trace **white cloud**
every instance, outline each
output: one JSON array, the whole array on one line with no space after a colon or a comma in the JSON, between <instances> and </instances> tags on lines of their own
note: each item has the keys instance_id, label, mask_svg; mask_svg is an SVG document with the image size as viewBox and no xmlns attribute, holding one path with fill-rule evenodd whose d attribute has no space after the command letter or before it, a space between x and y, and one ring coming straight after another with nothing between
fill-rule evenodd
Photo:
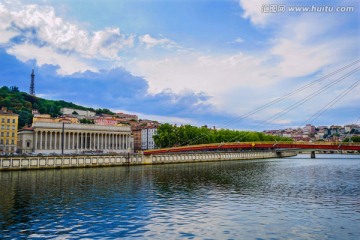
<instances>
[{"instance_id":1,"label":"white cloud","mask_svg":"<svg viewBox=\"0 0 360 240\"><path fill-rule=\"evenodd\" d=\"M70 74L77 71L91 70L96 68L87 66L86 60L115 61L120 61L119 53L124 49L132 47L134 43L134 36L126 36L120 32L119 28L107 28L100 31L90 32L79 27L57 16L54 9L48 6L30 5L21 5L17 4L13 7L10 3L0 4L0 18L1 22L0 31L0 43L6 43L13 45L8 52L14 54L21 54L20 56L14 55L20 59L29 59L24 50L26 48L36 49L41 53L35 53L35 58L39 55L40 64L54 64L60 67L59 73L66 74ZM8 43L11 38L17 36L21 37L23 43L19 46L14 43ZM45 58L44 53L51 55ZM69 58L68 62L63 58Z\"/></svg>"},{"instance_id":2,"label":"white cloud","mask_svg":"<svg viewBox=\"0 0 360 240\"><path fill-rule=\"evenodd\" d=\"M279 29L273 33L271 38L267 39L269 45L268 49L257 54L252 53L212 54L198 52L194 51L182 54L170 54L165 57L141 60L132 63L129 68L132 72L145 78L149 83L150 93L158 93L166 89L179 94L185 91L203 92L210 97L209 103L217 107L215 111L237 115L248 112L264 103L270 102L272 97L281 96L286 87L290 90L302 84L295 79L302 78L312 82L317 76L308 77L315 73L324 75L354 60L359 52L358 37L353 35L337 35L343 24L329 15L322 15L323 20L315 20L314 16L302 15L295 18L288 18L286 23L279 25ZM329 99L329 94L320 101L311 102L310 109L316 110L323 106ZM257 119L264 119L268 114L252 116ZM283 118L277 119L277 123L285 123ZM303 117L303 113L300 109L297 117ZM285 121L289 124L289 118Z\"/></svg>"},{"instance_id":3,"label":"white cloud","mask_svg":"<svg viewBox=\"0 0 360 240\"><path fill-rule=\"evenodd\" d=\"M6 8L1 4L0 5L0 23L1 21L0 28L0 44L2 44L6 43L13 37L17 35L18 34L14 31L8 29L11 24L11 18L9 13L8 13Z\"/></svg>"},{"instance_id":4,"label":"white cloud","mask_svg":"<svg viewBox=\"0 0 360 240\"><path fill-rule=\"evenodd\" d=\"M36 59L38 65L41 66L46 64L50 64L60 66L58 70L58 74L62 75L66 75L71 74L78 72L83 72L89 70L96 71L96 69L84 63L80 60L73 56L68 56L60 54L55 53L51 48L47 47L39 47L32 45L26 44L21 45L16 45L7 50L8 53L15 56L19 59L24 62L29 60Z\"/></svg>"},{"instance_id":5,"label":"white cloud","mask_svg":"<svg viewBox=\"0 0 360 240\"><path fill-rule=\"evenodd\" d=\"M141 44L144 44L146 48L151 48L157 46L164 46L170 48L168 47L172 47L176 46L176 44L170 40L165 38L161 38L159 39L152 37L148 34L146 34L142 36L139 36L139 40Z\"/></svg>"},{"instance_id":6,"label":"white cloud","mask_svg":"<svg viewBox=\"0 0 360 240\"><path fill-rule=\"evenodd\" d=\"M341 65L356 58L356 52L350 53L355 49L359 50L357 37L351 36L346 36L346 39L342 36L333 35L337 28L337 24L331 16L322 14L322 18L319 20L313 16L302 16L287 22L279 31L278 35L274 37L271 41L273 45L269 52L279 59L278 68L278 73L283 77L299 77L307 75L323 69L324 67L332 65Z\"/></svg>"},{"instance_id":7,"label":"white cloud","mask_svg":"<svg viewBox=\"0 0 360 240\"><path fill-rule=\"evenodd\" d=\"M272 77L273 71L271 67L263 64L267 59L260 56L252 56L241 54L212 56L214 55L206 55L198 53L193 53L174 56L156 60L146 60L138 61L133 65L128 67L134 74L142 76L148 81L150 93L155 94L161 92L165 89L170 89L173 93L181 94L185 91L192 91L198 93L203 92L207 95L211 96L210 103L216 106L221 111L229 111L238 110L241 106L238 101L233 100L239 97L239 92L233 92L243 88L262 87L270 86L280 79Z\"/></svg>"},{"instance_id":8,"label":"white cloud","mask_svg":"<svg viewBox=\"0 0 360 240\"><path fill-rule=\"evenodd\" d=\"M243 43L244 41L244 39L239 37L240 38L235 39L235 41L233 42L238 43Z\"/></svg>"},{"instance_id":9,"label":"white cloud","mask_svg":"<svg viewBox=\"0 0 360 240\"><path fill-rule=\"evenodd\" d=\"M271 15L271 14L263 12L263 5L267 3L266 1L262 0L255 0L257 1L251 0L239 0L240 5L244 11L243 17L249 19L255 25L265 25L265 24L267 20Z\"/></svg>"}]
</instances>

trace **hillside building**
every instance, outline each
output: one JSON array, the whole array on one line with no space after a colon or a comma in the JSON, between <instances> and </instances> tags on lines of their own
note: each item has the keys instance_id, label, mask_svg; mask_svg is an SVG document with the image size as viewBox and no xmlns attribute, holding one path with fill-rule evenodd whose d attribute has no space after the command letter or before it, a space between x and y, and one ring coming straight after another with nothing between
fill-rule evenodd
<instances>
[{"instance_id":1,"label":"hillside building","mask_svg":"<svg viewBox=\"0 0 360 240\"><path fill-rule=\"evenodd\" d=\"M97 113L87 110L82 110L70 108L61 108L60 111L62 114L67 115L71 115L75 112L80 116L94 117L96 114Z\"/></svg>"}]
</instances>

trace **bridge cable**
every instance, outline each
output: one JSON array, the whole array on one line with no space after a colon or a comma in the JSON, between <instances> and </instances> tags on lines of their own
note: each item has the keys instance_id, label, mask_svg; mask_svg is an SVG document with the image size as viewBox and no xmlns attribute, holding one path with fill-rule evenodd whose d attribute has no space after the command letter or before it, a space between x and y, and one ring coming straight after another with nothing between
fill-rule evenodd
<instances>
[{"instance_id":1,"label":"bridge cable","mask_svg":"<svg viewBox=\"0 0 360 240\"><path fill-rule=\"evenodd\" d=\"M302 125L304 125L307 123L311 123L315 120L330 108L340 100L357 87L357 86L360 82L360 79L358 80L347 88L347 89L337 96L331 101L328 103L304 122Z\"/></svg>"},{"instance_id":2,"label":"bridge cable","mask_svg":"<svg viewBox=\"0 0 360 240\"><path fill-rule=\"evenodd\" d=\"M348 77L356 72L360 69L360 67L358 67L338 78L334 81L324 86L318 90L312 93L295 103L280 112L276 114L259 124L257 128L263 127L276 120L287 113L303 104L333 86L339 83ZM206 136L197 136L199 137L193 139L188 143L190 144ZM249 131L245 136L241 137L243 138L247 135L251 133ZM235 139L239 136L236 136L236 137L232 139Z\"/></svg>"},{"instance_id":3,"label":"bridge cable","mask_svg":"<svg viewBox=\"0 0 360 240\"><path fill-rule=\"evenodd\" d=\"M298 88L288 93L261 106L249 112L239 116L225 123L225 127L226 126L230 123L237 121L237 120L242 118L246 118L262 110L266 109L266 108L275 104L289 97L306 89L316 84L321 82L330 77L354 65L360 62L360 59L357 60L347 65L328 74L305 85Z\"/></svg>"},{"instance_id":4,"label":"bridge cable","mask_svg":"<svg viewBox=\"0 0 360 240\"><path fill-rule=\"evenodd\" d=\"M359 70L360 69L359 67L349 72L341 77L337 79L333 82L325 86L314 92L297 102L291 105L285 109L278 113L274 115L268 119L262 122L262 124L258 127L262 127L265 126L274 121L278 119L287 113L296 108L300 106L311 99L318 95L326 90L342 81L346 78Z\"/></svg>"},{"instance_id":5,"label":"bridge cable","mask_svg":"<svg viewBox=\"0 0 360 240\"><path fill-rule=\"evenodd\" d=\"M243 114L238 117L228 121L224 123L223 127L226 127L232 123L238 121L238 119L243 119L253 115L285 99L312 86L317 83L319 83L332 76L356 64L360 62L360 59L357 60L349 64L330 73L305 85L294 90L274 100L255 109L247 113ZM185 142L181 144L181 146L188 145L198 140L203 138L205 136L199 136Z\"/></svg>"}]
</instances>

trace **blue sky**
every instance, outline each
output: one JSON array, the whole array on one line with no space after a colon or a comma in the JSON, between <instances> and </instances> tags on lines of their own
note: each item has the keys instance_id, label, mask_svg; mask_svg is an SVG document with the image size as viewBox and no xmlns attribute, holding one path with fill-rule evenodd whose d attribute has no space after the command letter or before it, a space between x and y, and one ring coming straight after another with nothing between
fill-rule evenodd
<instances>
[{"instance_id":1,"label":"blue sky","mask_svg":"<svg viewBox=\"0 0 360 240\"><path fill-rule=\"evenodd\" d=\"M287 98L280 102L250 115L251 111L359 59L360 55L360 6L358 1L343 1L227 0L168 0L129 0L123 1L111 0L68 0L56 1L42 0L14 1L0 0L0 85L17 86L23 91L28 91L31 69L36 68L36 95L53 100L61 99L90 107L110 108L114 111L134 113L144 118L179 124L186 123L240 129L264 130L291 127L300 127L306 122L322 125L355 123L360 115L360 89L358 85L333 105L326 105L359 79L359 73L355 72L327 89L328 84L360 65L356 64ZM291 6L352 7L351 12L289 12ZM266 120L323 88L322 92L273 121ZM285 11L278 13L265 13L261 10L268 4L279 4L285 7ZM328 110L315 119L310 118L324 107Z\"/></svg>"}]
</instances>

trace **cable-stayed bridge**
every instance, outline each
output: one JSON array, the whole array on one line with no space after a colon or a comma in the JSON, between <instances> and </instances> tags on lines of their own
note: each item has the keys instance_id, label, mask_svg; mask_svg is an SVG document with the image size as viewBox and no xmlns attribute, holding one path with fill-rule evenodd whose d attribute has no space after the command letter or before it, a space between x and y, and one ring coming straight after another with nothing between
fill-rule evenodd
<instances>
[{"instance_id":1,"label":"cable-stayed bridge","mask_svg":"<svg viewBox=\"0 0 360 240\"><path fill-rule=\"evenodd\" d=\"M205 144L195 145L176 147L157 149L150 150L144 151L144 155L164 154L175 153L198 152L222 151L237 152L245 150L268 151L274 151L278 152L287 151L294 151L298 152L305 151L311 151L311 157L314 158L315 156L315 151L325 151L329 152L336 151L356 151L360 153L360 143L338 143L334 142L330 143L326 142L316 142L312 143L304 142L234 142L232 143L221 143Z\"/></svg>"},{"instance_id":2,"label":"cable-stayed bridge","mask_svg":"<svg viewBox=\"0 0 360 240\"><path fill-rule=\"evenodd\" d=\"M347 89L343 87L342 92L335 94L331 92L330 96L336 96L325 105L316 110L314 114L304 121L303 125L312 122L350 93L360 84L360 78L358 78L358 72L360 69L360 58L323 76L296 89L289 92L282 96L252 110L244 114L238 116L218 127L223 129L227 128L232 124L255 115L264 110L268 109L278 103L288 99L301 92L304 93L302 97L285 108L264 120L259 123L257 128L261 131L263 127L272 123L278 120L283 116L293 110L299 110L300 106L329 90L333 87L353 76L352 80L348 81ZM202 141L208 135L204 134L195 137L181 144L181 146L168 148L150 150L144 151L144 155L195 152L218 151L229 151L236 152L244 150L250 150L273 151L279 152L284 151L310 151L315 158L315 151L356 151L360 153L360 143L328 142L241 142L246 140L246 134L242 137L236 137L226 140L226 143L219 143L192 145ZM348 139L353 134L348 134ZM359 117L355 124L360 120Z\"/></svg>"}]
</instances>

